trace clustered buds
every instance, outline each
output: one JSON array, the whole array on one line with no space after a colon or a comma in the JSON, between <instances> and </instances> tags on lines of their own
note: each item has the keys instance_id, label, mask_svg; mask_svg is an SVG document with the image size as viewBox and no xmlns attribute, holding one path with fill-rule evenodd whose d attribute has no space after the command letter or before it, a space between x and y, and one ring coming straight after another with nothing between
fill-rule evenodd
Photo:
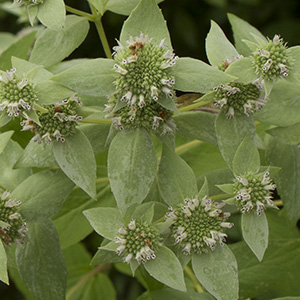
<instances>
[{"instance_id":1,"label":"clustered buds","mask_svg":"<svg viewBox=\"0 0 300 300\"><path fill-rule=\"evenodd\" d=\"M17 78L15 73L17 69L10 69L12 70L1 73L0 78L0 111L6 111L9 117L17 117L22 112L31 110L34 103L38 101L38 99L34 91L32 85L28 81L28 79L21 79L23 80Z\"/></svg>"},{"instance_id":2,"label":"clustered buds","mask_svg":"<svg viewBox=\"0 0 300 300\"><path fill-rule=\"evenodd\" d=\"M137 263L144 263L149 260L156 258L155 251L160 244L159 239L159 233L157 229L149 225L143 224L138 221L131 220L127 226L125 227L122 226L118 231L119 235L114 238L115 243L120 244L116 251L117 255L122 255L124 259L124 262L129 263L132 259L136 259Z\"/></svg>"},{"instance_id":3,"label":"clustered buds","mask_svg":"<svg viewBox=\"0 0 300 300\"><path fill-rule=\"evenodd\" d=\"M171 229L171 233L175 240L175 243L181 246L185 255L206 253L210 250L214 250L218 241L221 246L223 246L227 236L224 232L226 228L230 228L234 225L226 221L231 214L227 212L222 212L221 208L226 204L213 202L206 196L201 199L203 200L193 199L185 199L185 204L174 210L170 207L169 211L166 215L166 220L172 222Z\"/></svg>"},{"instance_id":4,"label":"clustered buds","mask_svg":"<svg viewBox=\"0 0 300 300\"><path fill-rule=\"evenodd\" d=\"M244 114L248 116L261 109L266 102L263 91L263 85L260 80L257 80L252 83L247 83L232 82L228 84L223 84L218 86L214 88L215 94L215 105L220 108L223 108L227 110L227 118L233 117L236 112Z\"/></svg>"},{"instance_id":5,"label":"clustered buds","mask_svg":"<svg viewBox=\"0 0 300 300\"><path fill-rule=\"evenodd\" d=\"M1 194L0 199L0 237L5 244L10 245L15 242L22 244L24 240L27 229L26 224L23 219L17 208L21 203L21 201L17 200L11 198L11 194L6 191Z\"/></svg>"},{"instance_id":6,"label":"clustered buds","mask_svg":"<svg viewBox=\"0 0 300 300\"><path fill-rule=\"evenodd\" d=\"M275 35L273 39L268 41L264 46L256 50L253 54L253 63L255 70L258 75L264 79L272 80L288 76L289 68L289 62L287 50L286 45L283 41L279 36L280 35Z\"/></svg>"},{"instance_id":7,"label":"clustered buds","mask_svg":"<svg viewBox=\"0 0 300 300\"><path fill-rule=\"evenodd\" d=\"M29 118L21 122L22 127L23 125L23 130L30 130L35 133L33 140L39 143L43 142L50 145L53 140L56 141L64 142L66 137L74 133L77 121L81 121L82 117L77 115L76 109L80 103L79 98L74 95L69 98L55 104L43 107L49 111L45 113L37 111L40 125L35 122Z\"/></svg>"},{"instance_id":8,"label":"clustered buds","mask_svg":"<svg viewBox=\"0 0 300 300\"><path fill-rule=\"evenodd\" d=\"M275 189L276 185L272 181L269 176L269 172L264 172L266 173L253 175L254 174L248 174L244 176L237 176L235 180L234 186L234 190L235 194L236 204L242 213L248 212L252 210L256 210L258 216L260 216L266 206L274 208L277 208L272 200L272 193L271 191Z\"/></svg>"},{"instance_id":9,"label":"clustered buds","mask_svg":"<svg viewBox=\"0 0 300 300\"><path fill-rule=\"evenodd\" d=\"M118 46L114 46L114 58L116 62L114 69L119 75L114 83L116 87L116 92L111 98L106 110L111 113L105 117L112 118L114 124L118 129L142 127L155 130L162 124L164 125L162 132L167 133L175 130L175 125L172 120L172 112L160 105L160 99L169 99L169 101L174 101L175 93L174 88L175 80L172 74L172 66L174 66L178 57L164 44L164 39L157 45L153 44L151 39L141 33L140 36L130 38L125 46L118 41ZM125 104L120 106L120 102Z\"/></svg>"}]
</instances>

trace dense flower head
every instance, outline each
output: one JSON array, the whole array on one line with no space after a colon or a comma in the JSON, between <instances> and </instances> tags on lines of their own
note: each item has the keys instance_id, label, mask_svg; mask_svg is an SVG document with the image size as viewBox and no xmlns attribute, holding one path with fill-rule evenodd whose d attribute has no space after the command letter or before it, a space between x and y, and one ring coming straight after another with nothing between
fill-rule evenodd
<instances>
[{"instance_id":1,"label":"dense flower head","mask_svg":"<svg viewBox=\"0 0 300 300\"><path fill-rule=\"evenodd\" d=\"M206 196L200 200L196 199L185 199L185 205L173 210L170 206L169 211L166 215L166 220L172 222L171 229L171 233L175 240L175 243L181 246L185 255L206 253L210 250L214 250L218 242L222 247L226 239L227 236L224 232L226 228L231 228L233 224L225 221L231 214L227 212L222 212L221 208L226 204L213 202Z\"/></svg>"},{"instance_id":2,"label":"dense flower head","mask_svg":"<svg viewBox=\"0 0 300 300\"><path fill-rule=\"evenodd\" d=\"M279 78L288 76L290 62L289 62L287 50L286 45L281 38L276 34L273 39L268 41L264 46L257 49L253 54L253 63L255 70L258 75L264 79L273 80Z\"/></svg>"},{"instance_id":3,"label":"dense flower head","mask_svg":"<svg viewBox=\"0 0 300 300\"><path fill-rule=\"evenodd\" d=\"M263 83L259 80L257 80L252 83L246 83L232 82L228 84L222 84L214 88L215 94L215 104L217 107L222 108L227 110L226 116L229 118L233 117L236 112L244 114L248 116L261 109L266 102L263 91Z\"/></svg>"},{"instance_id":4,"label":"dense flower head","mask_svg":"<svg viewBox=\"0 0 300 300\"><path fill-rule=\"evenodd\" d=\"M269 171L261 174L256 174L254 175L250 173L244 176L237 176L234 181L234 189L236 204L242 213L248 212L252 210L256 210L258 217L262 213L266 206L270 207L277 208L272 200L272 193L271 191L275 189L276 185L272 181L269 176Z\"/></svg>"},{"instance_id":5,"label":"dense flower head","mask_svg":"<svg viewBox=\"0 0 300 300\"><path fill-rule=\"evenodd\" d=\"M17 200L11 198L11 194L5 190L0 196L0 221L6 223L7 225L0 224L0 237L4 243L10 246L12 242L23 243L27 229L26 224L23 219L17 208L21 203L21 201Z\"/></svg>"},{"instance_id":6,"label":"dense flower head","mask_svg":"<svg viewBox=\"0 0 300 300\"><path fill-rule=\"evenodd\" d=\"M131 220L125 227L122 226L118 231L118 235L114 239L115 243L120 244L116 251L116 253L124 258L124 262L129 263L131 259L135 259L139 263L144 263L149 260L156 258L155 251L160 244L159 233L157 229L152 226L144 224L140 222L135 220Z\"/></svg>"},{"instance_id":7,"label":"dense flower head","mask_svg":"<svg viewBox=\"0 0 300 300\"><path fill-rule=\"evenodd\" d=\"M18 4L27 6L30 5L38 5L44 2L44 0L14 0L14 2Z\"/></svg>"},{"instance_id":8,"label":"dense flower head","mask_svg":"<svg viewBox=\"0 0 300 300\"><path fill-rule=\"evenodd\" d=\"M172 118L173 112L163 107L157 102L153 101L146 106L142 108L138 106L133 106L131 107L125 106L118 110L114 111L115 103L114 105L112 101L112 97L110 104L106 105L105 111L109 113L104 117L111 118L114 126L120 130L126 129L143 127L152 130L156 131L162 135L172 132L177 128Z\"/></svg>"},{"instance_id":9,"label":"dense flower head","mask_svg":"<svg viewBox=\"0 0 300 300\"><path fill-rule=\"evenodd\" d=\"M154 101L158 101L162 96L172 99L175 95L174 87L175 81L174 76L172 76L172 66L174 66L178 57L164 44L164 39L157 45L153 44L151 38L141 33L140 36L132 37L127 41L127 45L123 45L119 42L114 48L114 58L116 62L114 68L119 75L115 82L118 95L118 100L125 102L130 106L136 106L143 107Z\"/></svg>"},{"instance_id":10,"label":"dense flower head","mask_svg":"<svg viewBox=\"0 0 300 300\"><path fill-rule=\"evenodd\" d=\"M243 57L242 55L237 55L237 56L230 59L228 58L224 59L218 67L218 69L224 72L229 66L230 64L239 59Z\"/></svg>"},{"instance_id":11,"label":"dense flower head","mask_svg":"<svg viewBox=\"0 0 300 300\"><path fill-rule=\"evenodd\" d=\"M16 69L14 68L9 71L3 72L0 76L0 110L2 111L6 110L9 117L17 117L22 112L31 110L34 103L38 101L38 98L35 93L33 87L26 78L22 79L17 78L16 74Z\"/></svg>"},{"instance_id":12,"label":"dense flower head","mask_svg":"<svg viewBox=\"0 0 300 300\"><path fill-rule=\"evenodd\" d=\"M55 104L44 106L49 111L45 112L37 111L39 119L40 125L36 123L29 118L22 122L23 130L30 130L35 133L34 141L39 143L44 142L47 144L51 144L52 140L57 141L64 142L66 137L74 133L77 123L82 117L77 115L77 108L80 103L79 98L74 95L69 98Z\"/></svg>"}]
</instances>

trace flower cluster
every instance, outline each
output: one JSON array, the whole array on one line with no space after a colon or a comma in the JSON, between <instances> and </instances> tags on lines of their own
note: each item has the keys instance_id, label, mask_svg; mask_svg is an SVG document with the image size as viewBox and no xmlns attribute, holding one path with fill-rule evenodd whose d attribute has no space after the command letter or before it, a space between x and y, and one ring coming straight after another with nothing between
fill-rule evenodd
<instances>
[{"instance_id":1,"label":"flower cluster","mask_svg":"<svg viewBox=\"0 0 300 300\"><path fill-rule=\"evenodd\" d=\"M258 217L262 213L266 206L270 207L277 208L272 200L272 193L271 191L275 189L276 185L272 181L269 176L269 172L265 172L265 173L253 175L251 173L244 176L236 176L234 183L234 189L236 204L242 213L248 212L252 210L256 209Z\"/></svg>"},{"instance_id":2,"label":"flower cluster","mask_svg":"<svg viewBox=\"0 0 300 300\"><path fill-rule=\"evenodd\" d=\"M38 5L44 2L44 0L15 0L14 2L20 5L26 5L24 6L34 5Z\"/></svg>"},{"instance_id":3,"label":"flower cluster","mask_svg":"<svg viewBox=\"0 0 300 300\"><path fill-rule=\"evenodd\" d=\"M223 84L218 86L214 88L215 94L215 105L220 108L223 108L227 110L226 117L230 118L234 116L235 112L242 113L248 116L261 109L266 102L264 95L263 89L263 85L260 80L257 80L252 83L247 83L232 82L228 84Z\"/></svg>"},{"instance_id":4,"label":"flower cluster","mask_svg":"<svg viewBox=\"0 0 300 300\"><path fill-rule=\"evenodd\" d=\"M175 80L172 74L172 66L174 66L178 57L164 44L164 39L157 45L153 44L151 39L146 35L144 36L141 32L140 36L130 38L127 42L126 46L118 42L118 46L114 46L114 58L116 62L114 66L118 76L114 83L116 87L116 92L111 98L109 104L106 109L109 113L106 117L112 119L115 126L120 129L129 128L144 127L155 130L162 124L166 126L161 132L165 133L175 130L175 125L171 118L172 112L159 104L161 98L166 99L170 101L174 101L175 93L174 88ZM125 105L119 105L120 102Z\"/></svg>"},{"instance_id":5,"label":"flower cluster","mask_svg":"<svg viewBox=\"0 0 300 300\"><path fill-rule=\"evenodd\" d=\"M2 193L0 200L0 221L4 223L0 225L0 237L4 243L10 246L12 242L23 243L27 229L26 224L23 219L21 215L17 210L17 206L19 206L22 202L11 198L9 192L6 191Z\"/></svg>"},{"instance_id":6,"label":"flower cluster","mask_svg":"<svg viewBox=\"0 0 300 300\"><path fill-rule=\"evenodd\" d=\"M160 244L159 239L159 233L157 229L153 227L139 222L132 219L126 227L121 227L118 231L119 235L114 238L115 242L120 245L115 252L120 256L121 254L124 258L124 262L129 263L133 258L137 260L138 263L144 263L148 260L156 258L155 251Z\"/></svg>"},{"instance_id":7,"label":"flower cluster","mask_svg":"<svg viewBox=\"0 0 300 300\"><path fill-rule=\"evenodd\" d=\"M28 111L32 109L32 106L38 99L34 91L32 85L28 81L28 79L23 79L21 80L16 77L16 69L14 68L9 71L3 72L0 76L0 110L2 111L6 110L9 117L17 117L23 111Z\"/></svg>"},{"instance_id":8,"label":"flower cluster","mask_svg":"<svg viewBox=\"0 0 300 300\"><path fill-rule=\"evenodd\" d=\"M197 198L193 199L185 199L185 205L182 206L174 210L170 207L165 219L172 221L171 232L175 240L175 243L181 246L185 255L206 253L210 250L214 250L218 241L222 247L225 241L227 236L224 232L226 228L230 228L234 225L226 221L231 214L227 212L222 212L221 208L226 204L222 203L214 203L206 196L199 201Z\"/></svg>"},{"instance_id":9,"label":"flower cluster","mask_svg":"<svg viewBox=\"0 0 300 300\"><path fill-rule=\"evenodd\" d=\"M253 54L253 63L255 70L258 75L264 79L272 80L288 76L290 62L289 62L287 50L286 45L283 41L279 36L280 35L275 35L273 39L268 41L264 46L256 50Z\"/></svg>"},{"instance_id":10,"label":"flower cluster","mask_svg":"<svg viewBox=\"0 0 300 300\"><path fill-rule=\"evenodd\" d=\"M236 56L231 59L227 58L224 60L222 62L218 67L218 69L224 72L229 66L230 64L239 59L243 57L242 55L238 55Z\"/></svg>"},{"instance_id":11,"label":"flower cluster","mask_svg":"<svg viewBox=\"0 0 300 300\"><path fill-rule=\"evenodd\" d=\"M66 137L74 133L77 122L83 118L77 115L76 109L80 103L79 98L74 95L69 98L64 100L63 101L52 105L48 105L44 107L48 111L45 113L41 112L37 112L39 119L39 124L28 118L20 123L23 127L23 130L30 130L35 133L33 140L36 142L41 143L42 141L50 145L53 140L64 142Z\"/></svg>"}]
</instances>

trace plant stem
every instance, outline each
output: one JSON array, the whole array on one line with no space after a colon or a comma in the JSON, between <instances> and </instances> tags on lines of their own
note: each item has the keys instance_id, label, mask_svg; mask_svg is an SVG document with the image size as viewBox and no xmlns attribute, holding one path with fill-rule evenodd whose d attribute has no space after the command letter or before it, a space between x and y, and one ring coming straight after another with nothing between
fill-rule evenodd
<instances>
[{"instance_id":1,"label":"plant stem","mask_svg":"<svg viewBox=\"0 0 300 300\"><path fill-rule=\"evenodd\" d=\"M111 124L112 122L111 120L107 119L91 119L87 118L82 120L79 122L84 123L89 123L104 124Z\"/></svg>"},{"instance_id":2,"label":"plant stem","mask_svg":"<svg viewBox=\"0 0 300 300\"><path fill-rule=\"evenodd\" d=\"M178 153L188 149L196 146L202 143L202 141L198 140L193 140L193 141L186 143L177 147L176 146L175 152Z\"/></svg>"},{"instance_id":3,"label":"plant stem","mask_svg":"<svg viewBox=\"0 0 300 300\"><path fill-rule=\"evenodd\" d=\"M202 101L186 106L185 106L181 108L179 108L179 111L182 112L188 111L194 109L205 105L212 102L211 100L206 100L208 101Z\"/></svg>"},{"instance_id":4,"label":"plant stem","mask_svg":"<svg viewBox=\"0 0 300 300\"><path fill-rule=\"evenodd\" d=\"M92 22L94 22L94 17L93 15L82 11L71 7L67 5L65 5L66 11L73 13L77 15L85 17L86 19Z\"/></svg>"},{"instance_id":5,"label":"plant stem","mask_svg":"<svg viewBox=\"0 0 300 300\"><path fill-rule=\"evenodd\" d=\"M97 30L103 47L106 57L112 59L112 57L109 44L108 43L106 35L101 21L102 15L99 13L97 11L93 5L89 4L94 18L93 23L94 21Z\"/></svg>"},{"instance_id":6,"label":"plant stem","mask_svg":"<svg viewBox=\"0 0 300 300\"><path fill-rule=\"evenodd\" d=\"M220 195L211 196L210 199L214 201L214 200L218 200L224 198L226 198L234 196L234 194L218 194Z\"/></svg>"},{"instance_id":7,"label":"plant stem","mask_svg":"<svg viewBox=\"0 0 300 300\"><path fill-rule=\"evenodd\" d=\"M185 272L189 277L193 283L195 288L199 293L203 293L203 290L199 282L190 268L191 267L186 266L184 270Z\"/></svg>"}]
</instances>

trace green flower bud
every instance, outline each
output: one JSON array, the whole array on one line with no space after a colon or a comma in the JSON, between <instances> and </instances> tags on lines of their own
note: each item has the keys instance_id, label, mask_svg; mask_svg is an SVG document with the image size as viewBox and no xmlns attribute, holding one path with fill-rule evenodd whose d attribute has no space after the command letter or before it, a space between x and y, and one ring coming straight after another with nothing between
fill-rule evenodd
<instances>
[{"instance_id":1,"label":"green flower bud","mask_svg":"<svg viewBox=\"0 0 300 300\"><path fill-rule=\"evenodd\" d=\"M20 243L22 244L25 237L25 232L27 231L26 224L23 219L17 208L22 202L11 198L10 192L4 191L0 196L0 221L8 225L0 224L0 237L5 244L10 245L14 242Z\"/></svg>"},{"instance_id":2,"label":"green flower bud","mask_svg":"<svg viewBox=\"0 0 300 300\"><path fill-rule=\"evenodd\" d=\"M122 255L124 262L129 263L132 259L136 259L138 263L144 263L148 260L156 258L155 251L159 246L160 242L159 233L157 229L149 225L140 223L139 221L131 220L127 226L125 227L122 226L118 231L119 235L114 238L115 243L120 244L116 251L119 256Z\"/></svg>"},{"instance_id":3,"label":"green flower bud","mask_svg":"<svg viewBox=\"0 0 300 300\"><path fill-rule=\"evenodd\" d=\"M77 123L82 117L77 115L76 109L80 103L79 98L74 95L70 97L70 98L58 103L51 105L46 105L45 108L49 111L45 113L38 111L37 112L40 121L40 125L35 122L29 118L21 123L23 130L30 130L35 133L33 140L39 143L44 142L50 145L53 140L56 141L64 142L66 137L74 133Z\"/></svg>"},{"instance_id":4,"label":"green flower bud","mask_svg":"<svg viewBox=\"0 0 300 300\"><path fill-rule=\"evenodd\" d=\"M215 105L220 108L223 108L227 110L227 117L229 118L233 117L236 112L244 114L248 116L261 109L266 102L263 91L264 90L262 84L259 79L254 82L246 84L237 82L232 82L228 84L223 84L219 86L214 88L215 94Z\"/></svg>"},{"instance_id":5,"label":"green flower bud","mask_svg":"<svg viewBox=\"0 0 300 300\"><path fill-rule=\"evenodd\" d=\"M224 232L226 228L231 228L233 224L225 221L231 214L227 212L222 212L221 208L226 204L222 203L214 203L206 196L199 201L197 198L193 199L185 199L185 204L174 210L170 207L165 219L172 222L171 229L171 233L175 240L175 243L181 246L185 255L206 253L210 250L214 250L218 242L222 247L226 239L227 236Z\"/></svg>"},{"instance_id":6,"label":"green flower bud","mask_svg":"<svg viewBox=\"0 0 300 300\"><path fill-rule=\"evenodd\" d=\"M272 193L271 191L275 189L276 185L272 181L269 176L269 172L261 174L254 174L256 175L250 173L244 176L237 176L234 182L234 190L235 194L236 204L242 213L248 212L254 209L256 209L258 217L265 208L265 206L277 208L272 200Z\"/></svg>"},{"instance_id":7,"label":"green flower bud","mask_svg":"<svg viewBox=\"0 0 300 300\"><path fill-rule=\"evenodd\" d=\"M276 34L273 39L268 41L264 46L257 49L253 54L253 64L255 68L255 72L264 79L273 80L283 77L287 77L288 75L290 62L288 56L286 45L281 38Z\"/></svg>"},{"instance_id":8,"label":"green flower bud","mask_svg":"<svg viewBox=\"0 0 300 300\"><path fill-rule=\"evenodd\" d=\"M7 72L0 75L0 110L2 111L6 110L9 117L17 117L22 112L31 110L34 103L38 101L38 99L34 91L32 85L28 81L28 79L24 79L20 80L15 76L16 69L12 69L9 71L5 71Z\"/></svg>"}]
</instances>

